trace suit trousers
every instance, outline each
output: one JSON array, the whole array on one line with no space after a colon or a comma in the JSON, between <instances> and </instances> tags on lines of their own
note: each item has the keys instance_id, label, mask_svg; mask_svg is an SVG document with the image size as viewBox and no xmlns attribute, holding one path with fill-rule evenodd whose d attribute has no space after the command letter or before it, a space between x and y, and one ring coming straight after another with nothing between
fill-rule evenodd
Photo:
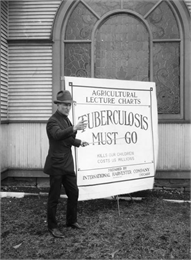
<instances>
[{"instance_id":1,"label":"suit trousers","mask_svg":"<svg viewBox=\"0 0 191 260\"><path fill-rule=\"evenodd\" d=\"M74 223L77 222L77 207L79 191L77 186L77 182L75 173L71 173L67 173L63 175L58 175L56 176L50 175L50 188L48 197L47 210L47 216L48 228L52 229L57 227L57 222L56 217L57 207L61 192L61 188L63 184L64 187L66 192L67 197L68 197L67 201L66 220L66 224L69 225Z\"/></svg>"}]
</instances>

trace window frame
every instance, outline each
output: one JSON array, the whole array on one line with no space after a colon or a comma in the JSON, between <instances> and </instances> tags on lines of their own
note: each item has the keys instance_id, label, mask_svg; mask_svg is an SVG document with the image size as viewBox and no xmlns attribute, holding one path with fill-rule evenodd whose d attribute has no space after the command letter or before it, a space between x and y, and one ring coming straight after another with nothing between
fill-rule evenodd
<instances>
[{"instance_id":1,"label":"window frame","mask_svg":"<svg viewBox=\"0 0 191 260\"><path fill-rule=\"evenodd\" d=\"M159 119L159 123L190 123L191 116L189 111L191 107L190 104L190 93L191 95L190 86L191 78L190 67L190 56L185 54L190 53L190 37L189 39L190 32L189 19L190 19L188 10L184 2L165 0L170 7L177 21L179 28L180 35L180 39L153 39L151 32L150 37L150 59L151 63L150 68L151 72L150 79L151 82L153 79L153 70L152 66L153 58L153 43L157 42L161 42L180 41L180 110L180 114L158 114ZM55 97L57 92L61 89L65 89L63 77L64 79L64 47L65 43L73 42L80 43L85 43L89 42L91 45L91 77L93 77L94 69L94 54L93 50L94 46L93 41L94 34L98 25L106 19L106 18L114 13L130 13L136 16L143 21L147 28L149 33L150 31L146 18L163 0L159 0L155 6L145 15L143 20L141 15L133 11L127 10L119 9L109 12L101 17L97 16L89 7L88 9L99 19L94 27L91 40L65 40L65 31L68 19L69 19L70 15L76 6L80 1L71 0L73 1L62 2L58 10L53 24L51 37L54 43L53 44L53 98ZM55 109L53 106L53 112ZM83 5L85 3L82 1Z\"/></svg>"}]
</instances>

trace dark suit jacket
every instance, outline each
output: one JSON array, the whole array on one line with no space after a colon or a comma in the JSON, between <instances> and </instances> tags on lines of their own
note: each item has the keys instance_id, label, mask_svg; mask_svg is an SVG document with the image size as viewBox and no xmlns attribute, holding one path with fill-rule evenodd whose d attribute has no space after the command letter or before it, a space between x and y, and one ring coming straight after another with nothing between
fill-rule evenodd
<instances>
[{"instance_id":1,"label":"dark suit jacket","mask_svg":"<svg viewBox=\"0 0 191 260\"><path fill-rule=\"evenodd\" d=\"M68 172L74 172L74 166L72 153L71 148L72 145L76 147L80 147L81 141L82 140L76 139L76 132L73 131L73 127L67 116L63 115L58 111L56 111L49 119L47 123L47 127L46 128L49 141L49 149L47 157L45 163L44 167L44 171L46 174L53 175L62 175L67 173Z\"/></svg>"}]
</instances>

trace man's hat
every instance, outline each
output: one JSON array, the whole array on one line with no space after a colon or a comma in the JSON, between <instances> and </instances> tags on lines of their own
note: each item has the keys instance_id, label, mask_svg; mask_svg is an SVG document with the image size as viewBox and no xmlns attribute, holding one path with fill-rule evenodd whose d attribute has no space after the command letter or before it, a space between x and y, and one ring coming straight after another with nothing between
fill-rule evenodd
<instances>
[{"instance_id":1,"label":"man's hat","mask_svg":"<svg viewBox=\"0 0 191 260\"><path fill-rule=\"evenodd\" d=\"M74 102L72 97L69 91L67 90L62 90L58 92L57 95L57 100L54 100L55 105L56 104L61 103L72 103Z\"/></svg>"}]
</instances>

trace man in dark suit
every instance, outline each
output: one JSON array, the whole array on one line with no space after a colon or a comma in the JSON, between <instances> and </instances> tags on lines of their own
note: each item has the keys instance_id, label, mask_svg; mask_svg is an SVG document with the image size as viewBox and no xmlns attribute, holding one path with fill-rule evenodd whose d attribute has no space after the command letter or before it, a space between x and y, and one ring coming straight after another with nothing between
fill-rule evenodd
<instances>
[{"instance_id":1,"label":"man in dark suit","mask_svg":"<svg viewBox=\"0 0 191 260\"><path fill-rule=\"evenodd\" d=\"M81 228L77 221L77 212L78 190L76 176L74 170L73 156L72 155L71 146L79 147L80 146L84 147L89 144L76 138L76 134L78 130L84 130L88 124L84 121L81 121L77 124L73 126L68 118L69 112L70 112L73 101L72 97L69 91L65 90L63 91L59 91L57 95L57 99L53 102L57 105L57 111L49 118L46 129L49 141L49 149L44 168L44 172L50 176L50 188L48 197L47 210L47 219L49 232L55 237L63 238L64 236L58 228L57 223L56 217L56 213L59 197L60 199L61 188L62 184L64 186L66 194L68 198L67 201L66 224L67 227L77 228Z\"/></svg>"}]
</instances>

